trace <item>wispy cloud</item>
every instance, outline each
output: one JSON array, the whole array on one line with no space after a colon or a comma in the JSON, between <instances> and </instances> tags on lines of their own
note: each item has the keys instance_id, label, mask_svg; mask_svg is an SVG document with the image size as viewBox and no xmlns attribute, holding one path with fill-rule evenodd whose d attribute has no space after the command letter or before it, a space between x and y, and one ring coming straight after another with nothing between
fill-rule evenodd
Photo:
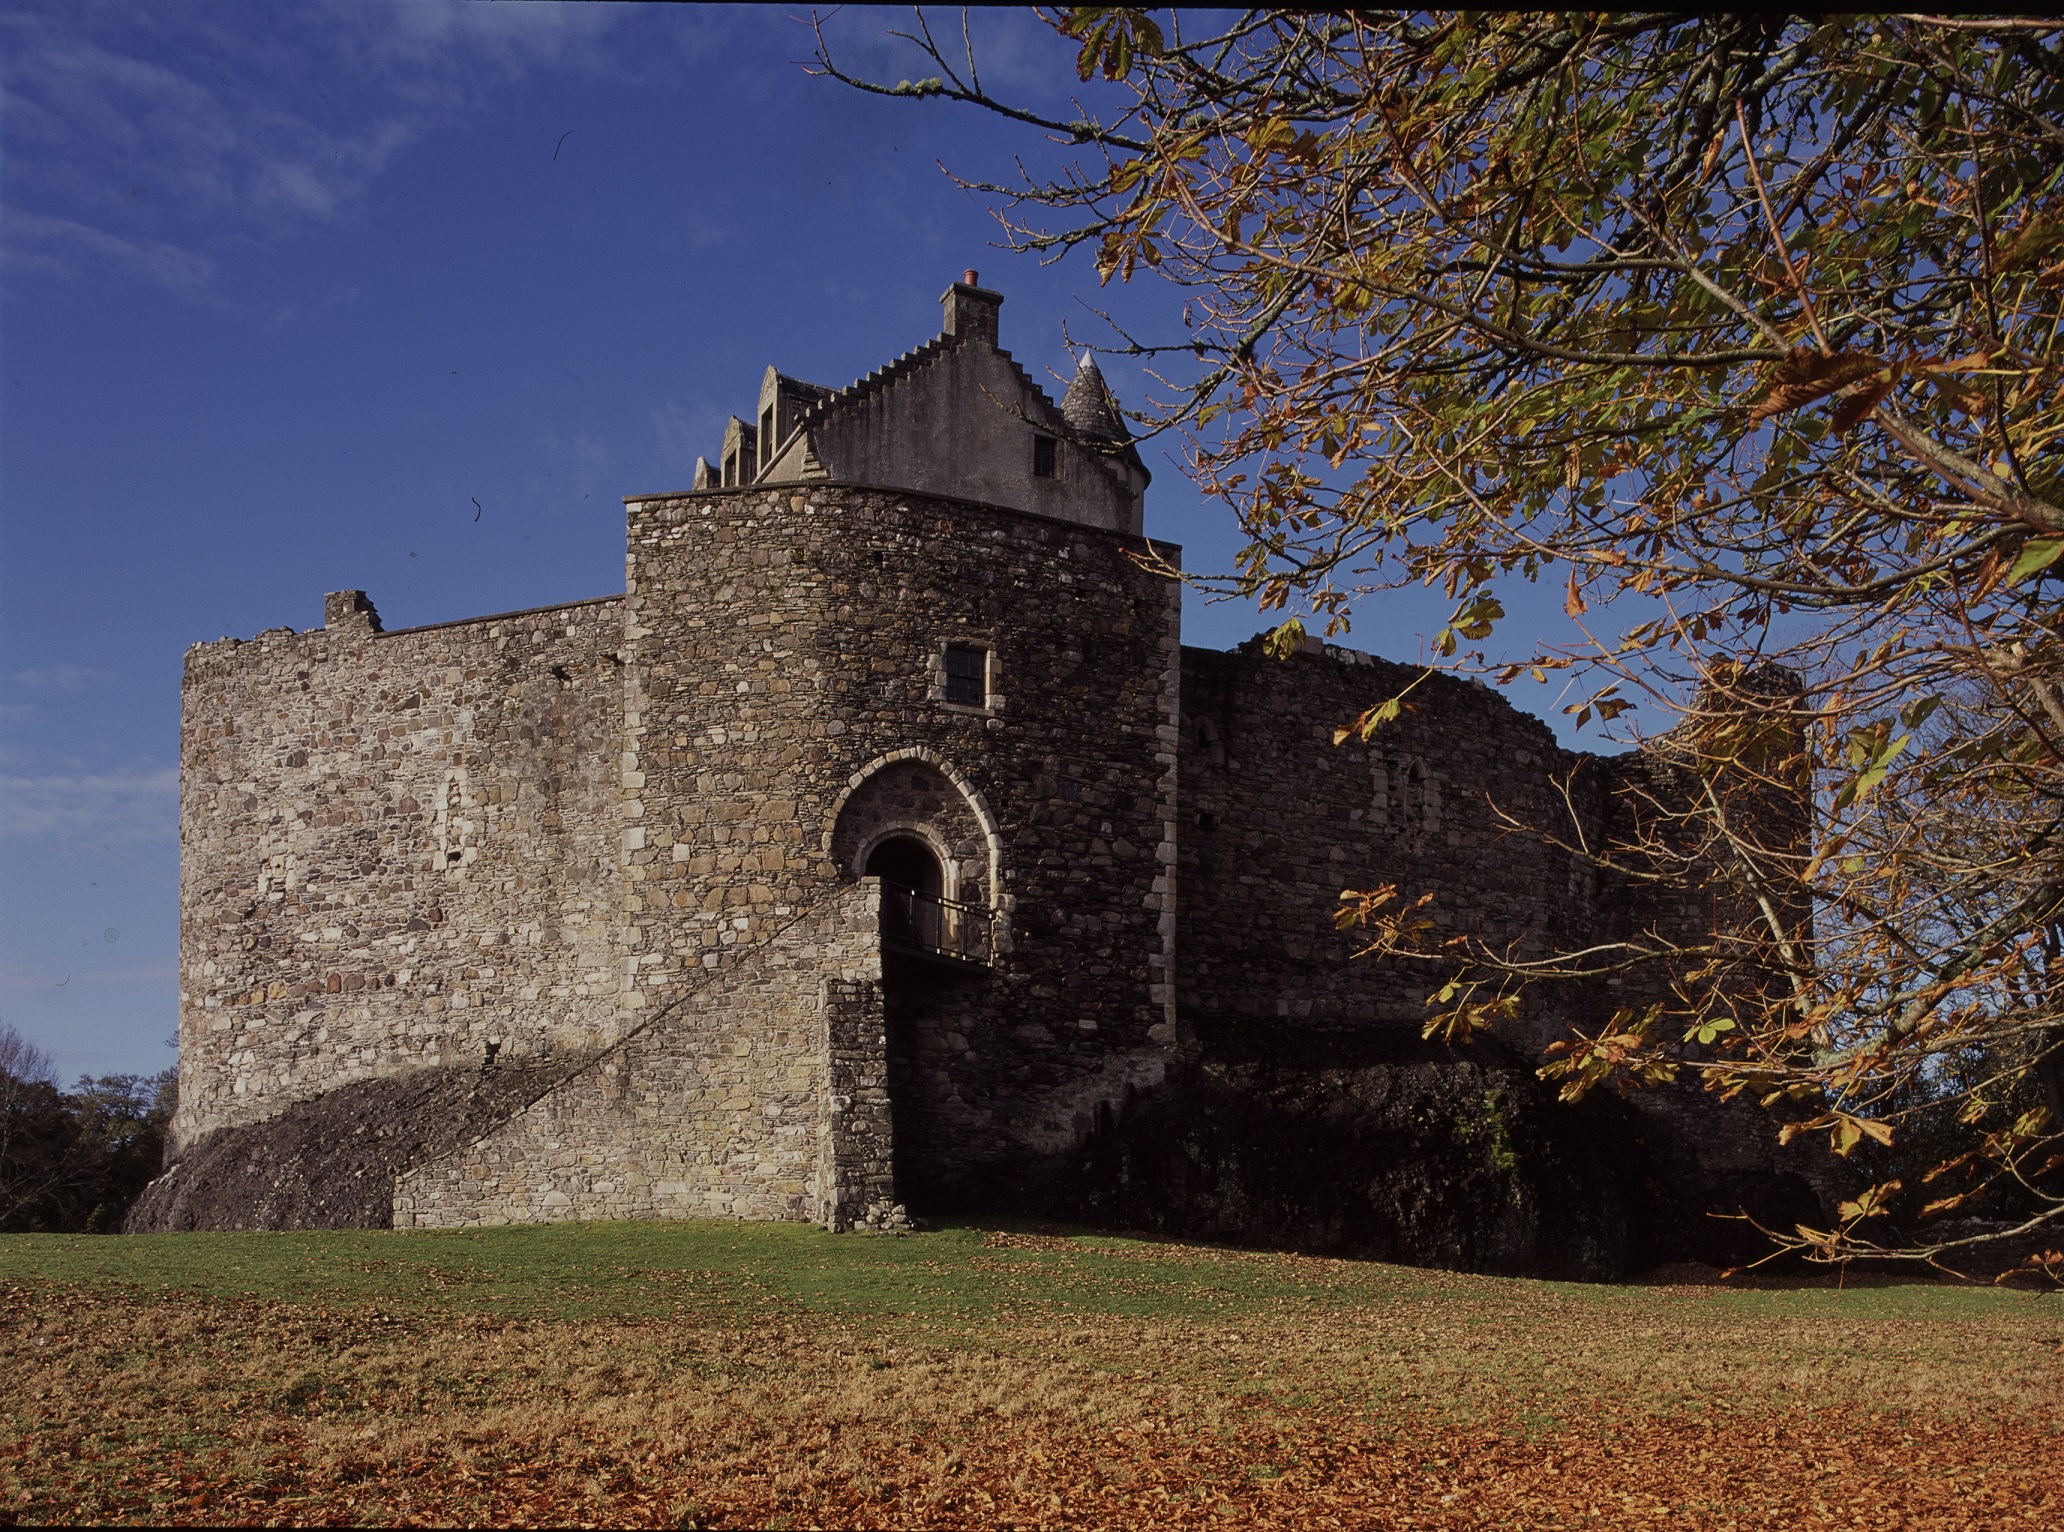
<instances>
[{"instance_id":1,"label":"wispy cloud","mask_svg":"<svg viewBox=\"0 0 2064 1532\"><path fill-rule=\"evenodd\" d=\"M117 770L33 775L0 772L0 836L31 838L62 837L118 842L157 841L177 835L178 773L174 767L137 767Z\"/></svg>"},{"instance_id":2,"label":"wispy cloud","mask_svg":"<svg viewBox=\"0 0 2064 1532\"><path fill-rule=\"evenodd\" d=\"M271 240L352 214L380 174L419 137L457 120L495 90L540 69L597 72L621 66L608 47L624 13L604 6L459 4L444 0L318 0L290 5L195 3L156 7L88 0L33 1L0 9L0 87L9 176L3 250L11 278L79 280L110 275L198 300L211 300L219 256L240 243Z\"/></svg>"},{"instance_id":3,"label":"wispy cloud","mask_svg":"<svg viewBox=\"0 0 2064 1532\"><path fill-rule=\"evenodd\" d=\"M61 663L56 665L13 671L10 678L16 685L33 690L70 691L101 684L116 679L112 671L70 663Z\"/></svg>"},{"instance_id":4,"label":"wispy cloud","mask_svg":"<svg viewBox=\"0 0 2064 1532\"><path fill-rule=\"evenodd\" d=\"M177 959L168 958L95 968L82 963L75 968L41 958L27 960L0 958L0 1001L18 1002L47 991L66 990L150 989L177 982L179 976Z\"/></svg>"}]
</instances>

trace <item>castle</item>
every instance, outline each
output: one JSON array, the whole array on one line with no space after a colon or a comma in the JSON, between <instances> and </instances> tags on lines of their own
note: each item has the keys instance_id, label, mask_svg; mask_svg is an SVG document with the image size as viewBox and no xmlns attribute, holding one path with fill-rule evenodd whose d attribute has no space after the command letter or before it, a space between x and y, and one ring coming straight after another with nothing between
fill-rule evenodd
<instances>
[{"instance_id":1,"label":"castle","mask_svg":"<svg viewBox=\"0 0 2064 1532\"><path fill-rule=\"evenodd\" d=\"M1217 1106L1175 1107L1207 1133L1230 1133L1226 1091L1260 1090L1310 1128L1347 1069L1442 1070L1417 1041L1430 976L1395 963L1348 960L1356 942L1332 920L1341 890L1387 882L1438 894L1435 913L1538 950L1659 917L1585 863L1497 818L1609 825L1629 761L1575 755L1484 686L1432 675L1371 744L1333 745L1333 731L1418 672L1315 640L1287 659L1182 646L1176 548L1142 537L1147 472L1087 355L1057 405L999 343L1000 297L969 274L946 291L941 334L842 390L766 372L752 419L735 418L687 492L628 496L624 594L389 633L363 592L330 594L323 628L197 645L186 656L182 714L180 1098L170 1164L132 1228L366 1222L416 1228L573 1218L724 1217L856 1224L888 1209L1097 1208L1120 1220L1214 1192L1218 1234L1273 1237L1253 1186L1219 1194L1274 1150L1224 1149L1225 1165L1149 1170L1150 1147L1115 1151L1126 1115L1206 1071ZM1765 1125L1683 1091L1641 1095L1623 1128L1681 1198L1778 1176ZM1439 1130L1460 1143L1508 1131L1520 1066L1456 1093ZM1570 1021L1595 1020L1618 998L1604 992L1536 1003L1496 1045L1523 1067ZM1539 1228L1578 1217L1598 1175L1551 1146L1563 1192L1530 1191ZM1413 1255L1410 1236L1385 1236L1333 1244ZM1325 1127L1295 1174L1325 1182ZM1322 1183L1296 1194L1335 1228Z\"/></svg>"}]
</instances>

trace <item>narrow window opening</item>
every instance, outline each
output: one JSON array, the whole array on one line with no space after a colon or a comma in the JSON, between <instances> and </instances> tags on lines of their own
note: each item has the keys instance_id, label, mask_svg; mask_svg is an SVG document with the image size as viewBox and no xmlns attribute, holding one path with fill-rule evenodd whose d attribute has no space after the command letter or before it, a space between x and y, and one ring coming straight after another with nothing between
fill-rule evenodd
<instances>
[{"instance_id":1,"label":"narrow window opening","mask_svg":"<svg viewBox=\"0 0 2064 1532\"><path fill-rule=\"evenodd\" d=\"M761 412L758 436L758 445L762 460L759 466L762 473L771 465L771 457L775 449L774 432L774 408L770 406Z\"/></svg>"},{"instance_id":2,"label":"narrow window opening","mask_svg":"<svg viewBox=\"0 0 2064 1532\"><path fill-rule=\"evenodd\" d=\"M724 487L736 487L738 483L738 455L735 451L726 455L723 462L722 483Z\"/></svg>"},{"instance_id":3,"label":"narrow window opening","mask_svg":"<svg viewBox=\"0 0 2064 1532\"><path fill-rule=\"evenodd\" d=\"M944 700L955 704L981 706L987 702L986 677L987 650L967 645L948 645L944 658Z\"/></svg>"},{"instance_id":4,"label":"narrow window opening","mask_svg":"<svg viewBox=\"0 0 2064 1532\"><path fill-rule=\"evenodd\" d=\"M1055 438L1036 434L1033 439L1033 455L1032 472L1035 477L1051 479L1057 477L1057 442Z\"/></svg>"}]
</instances>

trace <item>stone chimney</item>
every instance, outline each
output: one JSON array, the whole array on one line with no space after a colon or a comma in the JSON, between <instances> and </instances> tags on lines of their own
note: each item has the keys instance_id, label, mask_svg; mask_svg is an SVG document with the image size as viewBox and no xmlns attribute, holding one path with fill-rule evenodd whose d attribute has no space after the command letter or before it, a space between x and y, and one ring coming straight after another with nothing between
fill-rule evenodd
<instances>
[{"instance_id":1,"label":"stone chimney","mask_svg":"<svg viewBox=\"0 0 2064 1532\"><path fill-rule=\"evenodd\" d=\"M971 269L964 273L963 280L954 284L942 295L943 317L943 333L958 339L981 341L993 346L999 344L999 312L1004 295L978 286L978 273Z\"/></svg>"},{"instance_id":2,"label":"stone chimney","mask_svg":"<svg viewBox=\"0 0 2064 1532\"><path fill-rule=\"evenodd\" d=\"M325 630L353 629L375 633L383 631L376 608L365 592L359 589L328 593L325 597Z\"/></svg>"}]
</instances>

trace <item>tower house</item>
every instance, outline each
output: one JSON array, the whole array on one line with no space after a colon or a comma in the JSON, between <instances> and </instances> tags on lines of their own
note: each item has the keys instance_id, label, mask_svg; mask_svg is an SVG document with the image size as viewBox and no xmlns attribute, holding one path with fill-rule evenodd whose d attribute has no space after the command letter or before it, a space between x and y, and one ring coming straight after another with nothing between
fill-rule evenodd
<instances>
[{"instance_id":1,"label":"tower house","mask_svg":"<svg viewBox=\"0 0 2064 1532\"><path fill-rule=\"evenodd\" d=\"M361 591L332 594L324 627L193 646L182 691L181 1094L171 1169L146 1198L143 1227L290 1226L345 1217L313 1190L297 1212L262 1188L234 1215L222 1178L256 1177L274 1140L298 1160L266 1184L354 1187L351 1219L419 1227L579 1218L728 1216L847 1223L898 1199L934 1210L1063 1207L1137 1097L1195 1103L1262 1068L1295 1083L1226 1117L1226 1163L1135 1191L1154 1209L1217 1198L1191 1225L1235 1237L1291 1227L1271 1167L1294 1140L1318 1244L1388 1212L1375 1180L1334 1186L1324 1168L1368 1149L1338 1068L1296 1061L1413 1048L1436 973L1351 958L1358 936L1335 926L1340 891L1392 882L1436 892L1435 914L1527 953L1624 924L1625 898L1567 846L1597 843L1645 762L1576 755L1489 690L1314 640L1288 660L1181 646L1179 550L1143 536L1148 472L1093 357L1079 357L1057 403L1000 344L1001 297L968 272L944 292L939 334L841 389L768 370L685 490L629 495L621 595L390 631ZM1694 1199L1702 1166L1761 1177L1771 1168L1748 1119L1661 1093L1640 1111ZM1521 1060L1616 998L1567 992L1517 1018L1499 1042ZM1333 745L1336 726L1407 688L1415 706L1374 741ZM1510 830L1574 818L1557 841Z\"/></svg>"}]
</instances>

